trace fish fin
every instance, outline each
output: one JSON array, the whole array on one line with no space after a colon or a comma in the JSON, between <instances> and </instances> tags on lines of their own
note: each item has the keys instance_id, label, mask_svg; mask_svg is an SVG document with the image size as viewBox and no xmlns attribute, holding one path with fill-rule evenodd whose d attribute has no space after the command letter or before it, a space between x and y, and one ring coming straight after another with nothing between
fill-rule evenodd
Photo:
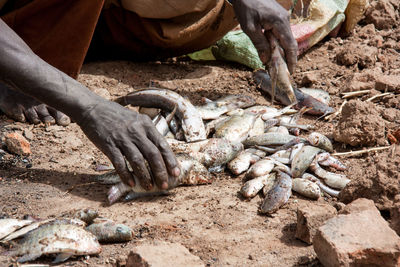
<instances>
[{"instance_id":1,"label":"fish fin","mask_svg":"<svg viewBox=\"0 0 400 267\"><path fill-rule=\"evenodd\" d=\"M26 254L22 256L16 260L20 263L29 262L27 261L32 261L40 257L42 255L40 254Z\"/></svg>"},{"instance_id":2,"label":"fish fin","mask_svg":"<svg viewBox=\"0 0 400 267\"><path fill-rule=\"evenodd\" d=\"M214 102L213 101L205 97L202 97L201 101L205 104L210 103Z\"/></svg>"},{"instance_id":3,"label":"fish fin","mask_svg":"<svg viewBox=\"0 0 400 267\"><path fill-rule=\"evenodd\" d=\"M64 253L59 253L52 263L56 263L54 264L60 263L65 261L73 255L73 253L67 252L62 252Z\"/></svg>"}]
</instances>

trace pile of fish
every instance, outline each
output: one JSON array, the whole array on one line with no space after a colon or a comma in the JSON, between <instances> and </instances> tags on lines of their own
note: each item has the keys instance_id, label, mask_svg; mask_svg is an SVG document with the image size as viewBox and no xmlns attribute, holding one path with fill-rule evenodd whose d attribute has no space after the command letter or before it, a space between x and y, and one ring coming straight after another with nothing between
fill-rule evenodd
<instances>
[{"instance_id":1,"label":"pile of fish","mask_svg":"<svg viewBox=\"0 0 400 267\"><path fill-rule=\"evenodd\" d=\"M321 166L330 166L339 170L344 170L345 166L329 154L333 149L330 140L320 133L312 132L307 138L299 137L301 131L310 131L315 128L311 125L301 125L296 123L303 113L323 115L333 111L326 103L330 96L321 90L311 89L294 90L306 101L298 101L282 109L266 106L256 105L252 97L240 95L230 95L214 101L204 99L204 105L194 107L189 100L170 90L153 88L136 91L116 100L119 104L140 107L139 112L146 114L152 119L157 129L166 139L175 153L182 169L179 179L169 178L169 190L180 185L194 185L211 183L214 176L209 174L224 171L226 167L236 176L246 172L245 176L248 180L241 189L242 195L247 198L253 197L261 191L266 195L261 208L261 213L273 213L287 202L293 190L304 196L315 199L321 195L321 190L327 194L337 196L339 192L349 181L344 175L326 171ZM154 186L150 192L142 188L137 180L133 188L121 182L117 174L113 171L96 177L96 181L106 184L114 184L109 191L108 199L111 204L124 196L127 201L142 196L168 193ZM261 79L261 88L269 88L263 82L268 82L265 71L255 72L256 79ZM307 168L317 176L305 172ZM276 96L280 98L279 89Z\"/></svg>"},{"instance_id":2,"label":"pile of fish","mask_svg":"<svg viewBox=\"0 0 400 267\"><path fill-rule=\"evenodd\" d=\"M20 256L17 261L21 263L34 260L44 255L48 255L57 254L54 263L63 262L72 256L85 255L98 255L101 251L101 247L99 243L105 243L126 242L132 240L133 236L133 232L129 227L122 224L118 224L108 219L99 217L97 211L89 209L75 211L67 217L42 220L31 218L22 220L9 218L4 219L0 219L0 243L9 245L14 248L6 254L10 256Z\"/></svg>"}]
</instances>

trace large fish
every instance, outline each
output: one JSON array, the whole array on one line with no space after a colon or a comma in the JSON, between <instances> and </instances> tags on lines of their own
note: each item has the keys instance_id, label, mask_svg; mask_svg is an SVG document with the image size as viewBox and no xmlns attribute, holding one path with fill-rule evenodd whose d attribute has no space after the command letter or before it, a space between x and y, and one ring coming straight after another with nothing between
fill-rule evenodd
<instances>
[{"instance_id":1,"label":"large fish","mask_svg":"<svg viewBox=\"0 0 400 267\"><path fill-rule=\"evenodd\" d=\"M101 247L96 237L91 233L79 226L71 224L56 224L52 223L43 225L27 233L21 241L16 249L7 253L11 256L23 256L18 259L18 262L23 262L32 261L44 255L58 254L54 262L57 263L62 262L74 255L93 255L101 253Z\"/></svg>"},{"instance_id":2,"label":"large fish","mask_svg":"<svg viewBox=\"0 0 400 267\"><path fill-rule=\"evenodd\" d=\"M309 95L298 89L294 88L294 92L298 103L294 106L297 110L305 107L311 108L304 113L314 115L324 115L329 114L334 112L334 109L330 107L326 104ZM263 70L258 70L253 73L253 77L258 87L263 91L270 95L273 93L272 90L271 79L267 72ZM286 94L281 88L277 87L275 94L275 98L279 101L284 105L289 105L292 103Z\"/></svg>"},{"instance_id":3,"label":"large fish","mask_svg":"<svg viewBox=\"0 0 400 267\"><path fill-rule=\"evenodd\" d=\"M8 219L0 219L0 240L12 233L20 228L21 228L32 223L32 221L30 220L9 219Z\"/></svg>"},{"instance_id":4,"label":"large fish","mask_svg":"<svg viewBox=\"0 0 400 267\"><path fill-rule=\"evenodd\" d=\"M122 105L129 105L154 108L160 108L171 112L176 109L176 115L183 121L182 126L185 136L187 142L191 142L205 139L207 138L204 123L198 111L189 101L173 91L165 89L149 89L139 90L131 93L126 96L121 97L115 100L118 103Z\"/></svg>"}]
</instances>

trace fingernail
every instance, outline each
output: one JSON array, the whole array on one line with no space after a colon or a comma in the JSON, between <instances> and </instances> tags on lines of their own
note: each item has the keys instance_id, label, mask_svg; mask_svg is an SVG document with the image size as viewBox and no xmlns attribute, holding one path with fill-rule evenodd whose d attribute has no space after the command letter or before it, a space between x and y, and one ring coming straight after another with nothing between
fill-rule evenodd
<instances>
[{"instance_id":1,"label":"fingernail","mask_svg":"<svg viewBox=\"0 0 400 267\"><path fill-rule=\"evenodd\" d=\"M134 187L135 186L135 182L133 180L129 180L129 182L128 180L129 186Z\"/></svg>"},{"instance_id":2,"label":"fingernail","mask_svg":"<svg viewBox=\"0 0 400 267\"><path fill-rule=\"evenodd\" d=\"M163 182L161 188L162 186L163 191L164 190L168 189L168 183L167 182Z\"/></svg>"},{"instance_id":3,"label":"fingernail","mask_svg":"<svg viewBox=\"0 0 400 267\"><path fill-rule=\"evenodd\" d=\"M153 187L153 185L152 184L148 184L146 187L147 192L148 191L152 189Z\"/></svg>"},{"instance_id":4,"label":"fingernail","mask_svg":"<svg viewBox=\"0 0 400 267\"><path fill-rule=\"evenodd\" d=\"M173 176L178 177L180 174L180 169L178 167L174 167L176 168L173 168L172 173Z\"/></svg>"}]
</instances>

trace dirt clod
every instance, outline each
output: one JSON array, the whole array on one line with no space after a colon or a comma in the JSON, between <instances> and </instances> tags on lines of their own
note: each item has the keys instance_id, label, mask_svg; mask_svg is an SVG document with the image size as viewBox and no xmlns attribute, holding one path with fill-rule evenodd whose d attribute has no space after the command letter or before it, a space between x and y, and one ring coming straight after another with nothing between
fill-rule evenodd
<instances>
[{"instance_id":1,"label":"dirt clod","mask_svg":"<svg viewBox=\"0 0 400 267\"><path fill-rule=\"evenodd\" d=\"M342 116L333 134L335 141L354 146L362 146L384 145L386 144L385 133L385 125L376 106L370 102L363 102L359 100L353 100L345 104L342 111Z\"/></svg>"}]
</instances>

